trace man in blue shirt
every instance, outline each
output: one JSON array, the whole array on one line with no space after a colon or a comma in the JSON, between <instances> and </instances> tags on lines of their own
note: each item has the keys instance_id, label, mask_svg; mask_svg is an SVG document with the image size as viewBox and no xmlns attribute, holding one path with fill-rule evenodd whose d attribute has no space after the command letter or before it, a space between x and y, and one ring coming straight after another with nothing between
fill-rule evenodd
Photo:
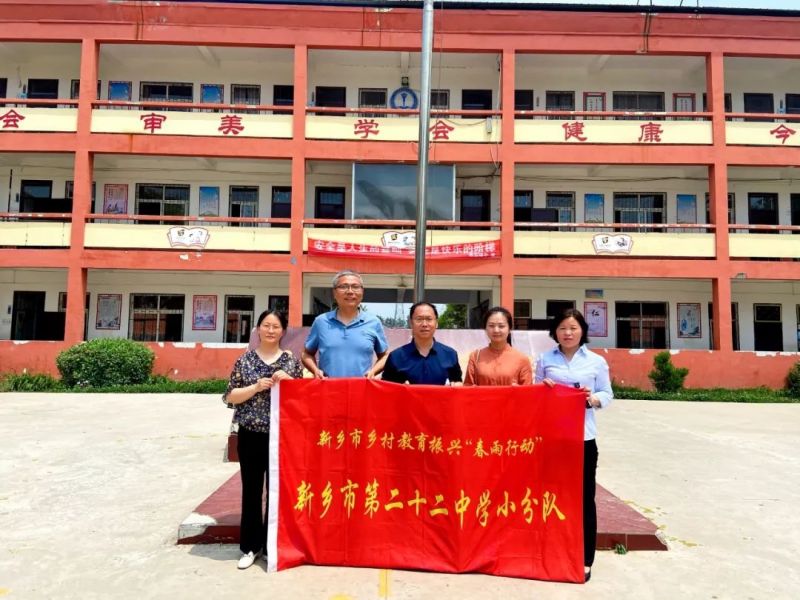
<instances>
[{"instance_id":1,"label":"man in blue shirt","mask_svg":"<svg viewBox=\"0 0 800 600\"><path fill-rule=\"evenodd\" d=\"M382 380L400 383L439 385L453 384L462 381L462 373L457 354L453 348L435 341L434 335L438 325L438 313L434 305L426 302L418 302L410 308L409 324L412 332L412 342L393 350L388 356L383 372Z\"/></svg>"},{"instance_id":2,"label":"man in blue shirt","mask_svg":"<svg viewBox=\"0 0 800 600\"><path fill-rule=\"evenodd\" d=\"M329 377L371 377L371 369L374 353L379 360L387 353L388 346L380 319L359 309L364 293L363 282L360 275L348 270L337 273L333 280L333 294L337 309L320 315L314 320L301 357L303 364L316 378L323 379Z\"/></svg>"}]
</instances>

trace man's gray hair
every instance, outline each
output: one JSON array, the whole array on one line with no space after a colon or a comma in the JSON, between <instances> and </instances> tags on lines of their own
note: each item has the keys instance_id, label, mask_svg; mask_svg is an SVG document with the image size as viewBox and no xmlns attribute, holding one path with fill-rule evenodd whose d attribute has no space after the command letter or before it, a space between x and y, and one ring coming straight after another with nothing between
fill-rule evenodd
<instances>
[{"instance_id":1,"label":"man's gray hair","mask_svg":"<svg viewBox=\"0 0 800 600\"><path fill-rule=\"evenodd\" d=\"M357 278L360 284L363 286L363 282L362 278L360 274L354 271L350 270L342 270L335 274L332 280L332 287L335 288L338 284L340 278L347 276L351 276Z\"/></svg>"}]
</instances>

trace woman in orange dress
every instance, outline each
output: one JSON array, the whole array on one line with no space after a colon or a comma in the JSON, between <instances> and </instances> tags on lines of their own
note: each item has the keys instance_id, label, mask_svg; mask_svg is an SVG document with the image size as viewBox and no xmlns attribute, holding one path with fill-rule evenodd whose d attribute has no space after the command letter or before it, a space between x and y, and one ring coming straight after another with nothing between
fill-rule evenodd
<instances>
[{"instance_id":1,"label":"woman in orange dress","mask_svg":"<svg viewBox=\"0 0 800 600\"><path fill-rule=\"evenodd\" d=\"M483 319L483 323L489 342L488 346L474 351L470 354L464 385L532 385L532 370L530 358L523 353L513 348L511 344L511 330L513 326L513 317L507 309L498 306L488 310Z\"/></svg>"}]
</instances>

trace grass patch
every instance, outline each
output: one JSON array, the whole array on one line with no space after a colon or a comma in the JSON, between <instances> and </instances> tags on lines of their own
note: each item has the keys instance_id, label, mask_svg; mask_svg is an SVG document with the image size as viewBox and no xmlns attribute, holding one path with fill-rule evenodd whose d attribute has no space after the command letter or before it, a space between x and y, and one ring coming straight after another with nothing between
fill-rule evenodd
<instances>
[{"instance_id":1,"label":"grass patch","mask_svg":"<svg viewBox=\"0 0 800 600\"><path fill-rule=\"evenodd\" d=\"M216 379L181 381L171 380L164 376L151 376L145 383L96 387L88 386L65 387L61 381L47 374L4 374L0 380L0 392L37 392L130 393L183 393L206 394L223 394L228 382L224 379Z\"/></svg>"},{"instance_id":2,"label":"grass patch","mask_svg":"<svg viewBox=\"0 0 800 600\"><path fill-rule=\"evenodd\" d=\"M707 402L769 403L800 403L800 398L791 396L786 390L776 390L764 387L740 389L710 388L704 389L685 389L675 392L662 392L638 389L638 388L613 385L615 397L626 399L672 401Z\"/></svg>"}]
</instances>

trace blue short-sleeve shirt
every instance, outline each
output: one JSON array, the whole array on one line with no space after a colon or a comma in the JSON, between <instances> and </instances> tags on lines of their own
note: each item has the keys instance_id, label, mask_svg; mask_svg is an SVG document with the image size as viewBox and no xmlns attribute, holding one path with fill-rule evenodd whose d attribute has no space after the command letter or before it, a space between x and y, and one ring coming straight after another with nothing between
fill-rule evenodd
<instances>
[{"instance_id":1,"label":"blue short-sleeve shirt","mask_svg":"<svg viewBox=\"0 0 800 600\"><path fill-rule=\"evenodd\" d=\"M362 311L355 319L346 325L337 319L337 311L333 310L318 316L314 321L305 344L305 350L312 354L318 352L318 364L327 377L363 377L373 364L373 354L383 354L388 348L382 324L376 316Z\"/></svg>"},{"instance_id":2,"label":"blue short-sleeve shirt","mask_svg":"<svg viewBox=\"0 0 800 600\"><path fill-rule=\"evenodd\" d=\"M382 378L386 381L401 383L440 385L462 381L462 373L456 351L452 348L435 341L427 356L422 356L413 341L392 351L387 359Z\"/></svg>"}]
</instances>

